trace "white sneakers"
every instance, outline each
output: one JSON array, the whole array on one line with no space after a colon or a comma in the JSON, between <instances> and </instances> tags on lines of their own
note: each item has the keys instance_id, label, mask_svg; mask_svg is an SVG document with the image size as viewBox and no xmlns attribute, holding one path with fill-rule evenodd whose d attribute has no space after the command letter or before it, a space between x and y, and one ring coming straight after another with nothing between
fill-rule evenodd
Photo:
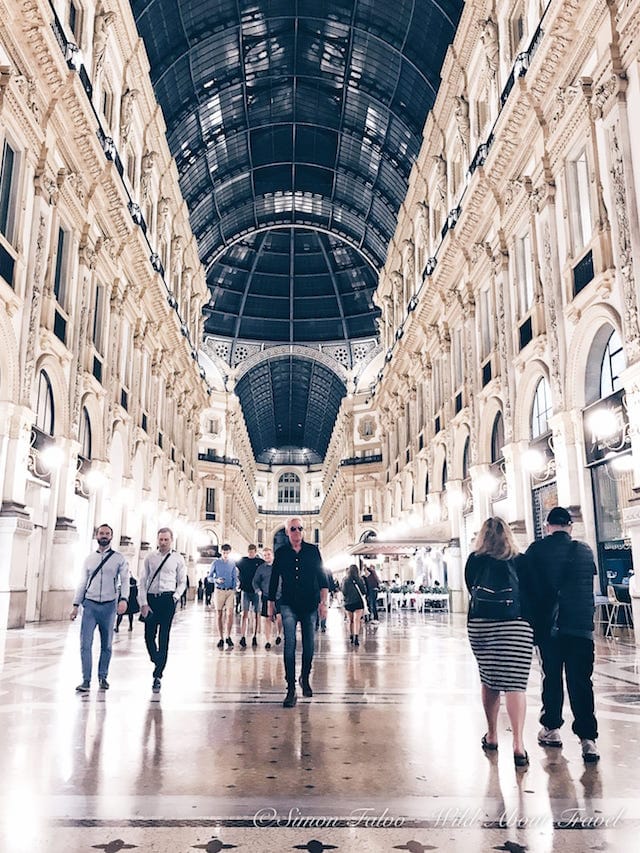
<instances>
[{"instance_id":1,"label":"white sneakers","mask_svg":"<svg viewBox=\"0 0 640 853\"><path fill-rule=\"evenodd\" d=\"M588 739L582 739L581 742L583 760L587 763L594 763L600 760L600 756L594 740Z\"/></svg>"},{"instance_id":2,"label":"white sneakers","mask_svg":"<svg viewBox=\"0 0 640 853\"><path fill-rule=\"evenodd\" d=\"M538 744L544 747L562 747L561 733L559 729L550 729L543 727L538 734ZM583 760L587 763L594 763L600 760L600 756L595 741L590 739L581 739L581 747Z\"/></svg>"},{"instance_id":3,"label":"white sneakers","mask_svg":"<svg viewBox=\"0 0 640 853\"><path fill-rule=\"evenodd\" d=\"M538 741L539 745L547 747L562 747L561 733L559 729L550 729L543 727L538 734Z\"/></svg>"}]
</instances>

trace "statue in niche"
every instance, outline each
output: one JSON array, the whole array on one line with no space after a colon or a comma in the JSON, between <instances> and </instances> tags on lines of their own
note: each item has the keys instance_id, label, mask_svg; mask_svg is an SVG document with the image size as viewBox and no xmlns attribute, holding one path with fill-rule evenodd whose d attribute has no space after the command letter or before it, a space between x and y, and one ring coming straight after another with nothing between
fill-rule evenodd
<instances>
[{"instance_id":1,"label":"statue in niche","mask_svg":"<svg viewBox=\"0 0 640 853\"><path fill-rule=\"evenodd\" d=\"M429 206L424 202L420 202L417 204L416 225L416 235L420 237L421 245L427 250L429 246Z\"/></svg>"},{"instance_id":2,"label":"statue in niche","mask_svg":"<svg viewBox=\"0 0 640 853\"><path fill-rule=\"evenodd\" d=\"M412 293L415 286L415 247L413 241L408 239L403 242L404 254L404 272L406 284L408 288L409 293Z\"/></svg>"},{"instance_id":3,"label":"statue in niche","mask_svg":"<svg viewBox=\"0 0 640 853\"><path fill-rule=\"evenodd\" d=\"M94 24L93 49L94 69L94 78L98 75L103 67L108 36L108 31L115 20L116 16L113 11L105 11L101 3L97 8Z\"/></svg>"},{"instance_id":4,"label":"statue in niche","mask_svg":"<svg viewBox=\"0 0 640 853\"><path fill-rule=\"evenodd\" d=\"M499 46L498 27L495 21L489 16L488 18L480 21L481 33L480 38L484 48L487 66L489 70L490 78L495 79L499 65Z\"/></svg>"},{"instance_id":5,"label":"statue in niche","mask_svg":"<svg viewBox=\"0 0 640 853\"><path fill-rule=\"evenodd\" d=\"M134 103L139 94L138 89L127 89L122 97L121 104L120 129L121 141L123 148L127 144L130 138L132 126Z\"/></svg>"},{"instance_id":6,"label":"statue in niche","mask_svg":"<svg viewBox=\"0 0 640 853\"><path fill-rule=\"evenodd\" d=\"M463 94L454 97L456 101L455 118L457 127L458 137L460 141L464 157L468 160L469 156L470 133L469 103Z\"/></svg>"},{"instance_id":7,"label":"statue in niche","mask_svg":"<svg viewBox=\"0 0 640 853\"><path fill-rule=\"evenodd\" d=\"M146 151L141 160L141 173L140 182L142 199L146 202L149 200L151 185L151 176L157 157L157 153L153 151Z\"/></svg>"},{"instance_id":8,"label":"statue in niche","mask_svg":"<svg viewBox=\"0 0 640 853\"><path fill-rule=\"evenodd\" d=\"M446 207L447 197L447 162L444 156L441 153L433 156L436 172L436 188L442 204Z\"/></svg>"}]
</instances>

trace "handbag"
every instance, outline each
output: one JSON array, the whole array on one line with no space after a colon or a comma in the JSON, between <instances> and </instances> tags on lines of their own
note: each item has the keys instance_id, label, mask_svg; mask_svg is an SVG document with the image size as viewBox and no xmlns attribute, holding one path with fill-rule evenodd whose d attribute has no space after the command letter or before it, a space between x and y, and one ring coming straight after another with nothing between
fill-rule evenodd
<instances>
[{"instance_id":1,"label":"handbag","mask_svg":"<svg viewBox=\"0 0 640 853\"><path fill-rule=\"evenodd\" d=\"M151 578L151 579L147 585L146 589L147 594L153 582L157 576L160 572L163 566L173 551L169 551L161 562ZM139 614L138 621L145 622L147 617L142 615L142 613Z\"/></svg>"},{"instance_id":2,"label":"handbag","mask_svg":"<svg viewBox=\"0 0 640 853\"><path fill-rule=\"evenodd\" d=\"M367 616L369 615L369 611L368 604L365 597L362 592L359 586L355 580L353 580L354 586L355 586L362 601L363 605L364 615Z\"/></svg>"}]
</instances>

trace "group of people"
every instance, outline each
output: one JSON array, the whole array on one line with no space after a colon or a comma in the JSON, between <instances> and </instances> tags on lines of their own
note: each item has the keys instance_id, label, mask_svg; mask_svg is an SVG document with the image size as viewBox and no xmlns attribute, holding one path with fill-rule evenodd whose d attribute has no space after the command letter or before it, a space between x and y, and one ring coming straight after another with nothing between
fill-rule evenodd
<instances>
[{"instance_id":1,"label":"group of people","mask_svg":"<svg viewBox=\"0 0 640 853\"><path fill-rule=\"evenodd\" d=\"M526 694L534 644L538 650L542 676L542 707L538 743L544 747L562 747L564 679L574 720L572 730L580 740L583 759L586 763L598 762L599 754L596 744L598 733L592 679L594 660L594 602L593 579L596 570L593 554L588 544L571 538L572 520L570 512L563 507L553 507L547 516L545 537L532 543L524 554L520 552L508 524L499 517L488 518L483 524L465 568L465 580L470 598L467 626L470 644L479 668L487 730L481 741L482 748L489 753L498 749L497 725L501 694L505 693L505 704L511 726L515 767L525 768L530 764L523 738L526 709Z\"/></svg>"},{"instance_id":2,"label":"group of people","mask_svg":"<svg viewBox=\"0 0 640 853\"><path fill-rule=\"evenodd\" d=\"M133 592L129 568L126 557L111 547L113 529L106 523L98 527L96 535L98 549L86 558L74 599L70 619L75 620L82 605L82 616L80 636L82 672L82 682L75 688L78 693L89 693L92 676L92 648L95 629L99 629L101 649L98 664L98 683L101 690L109 690L108 673L112 652L112 635L119 626L121 619L129 609L130 631L133 626L130 598ZM152 692L160 693L162 679L167 660L171 627L177 604L182 601L187 588L186 568L182 556L172 549L173 534L170 528L164 527L158 531L157 548L145 558L137 587L135 608L144 624L145 645L153 666Z\"/></svg>"},{"instance_id":3,"label":"group of people","mask_svg":"<svg viewBox=\"0 0 640 853\"><path fill-rule=\"evenodd\" d=\"M498 750L497 719L503 691L512 731L515 767L527 767L530 761L523 741L527 688L534 644L538 649L542 673L542 707L539 745L560 748L565 679L574 720L573 730L581 742L583 759L591 763L599 759L592 679L594 659L594 557L588 545L571 539L572 518L564 507L552 508L546 520L547 536L520 553L508 523L494 516L484 522L465 568L465 580L470 598L468 621L469 640L479 668L487 730L480 743L486 752ZM287 542L275 552L267 547L261 560L253 544L236 566L227 543L212 564L208 578L213 585L220 649L234 647L231 636L237 583L242 591L241 647L257 645L259 614L264 622L265 648L271 649L272 628L276 627L276 646L284 634L284 666L287 689L283 707L296 706L298 684L306 698L314 694L310 683L316 625L326 620L330 584L317 546L304 541L304 525L298 516L286 520ZM92 643L96 627L100 631L101 649L98 664L99 688L107 690L114 624L128 609L131 577L125 556L111 548L113 529L104 523L97 530L98 550L87 557L69 617L75 619L82 605L81 644L82 681L75 690L89 692L92 672ZM171 627L176 608L188 585L183 557L172 549L173 532L165 526L158 531L157 549L146 557L138 585L137 597L147 650L153 666L152 691L159 692L167 659ZM358 646L362 618L368 604L376 618L375 599L380 582L370 566L362 579L355 563L348 570L341 586L352 645ZM301 625L302 663L296 680L297 624Z\"/></svg>"}]
</instances>

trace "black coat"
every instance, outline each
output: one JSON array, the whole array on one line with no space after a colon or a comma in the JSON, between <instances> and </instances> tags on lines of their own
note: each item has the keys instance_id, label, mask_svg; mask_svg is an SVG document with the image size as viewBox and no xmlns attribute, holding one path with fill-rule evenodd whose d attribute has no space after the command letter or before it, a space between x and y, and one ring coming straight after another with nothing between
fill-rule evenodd
<instances>
[{"instance_id":1,"label":"black coat","mask_svg":"<svg viewBox=\"0 0 640 853\"><path fill-rule=\"evenodd\" d=\"M525 554L531 579L534 598L534 628L536 643L550 638L556 619L558 633L593 638L594 622L594 603L593 578L596 571L593 553L586 543L572 540L569 534L563 531L558 531L531 544Z\"/></svg>"},{"instance_id":2,"label":"black coat","mask_svg":"<svg viewBox=\"0 0 640 853\"><path fill-rule=\"evenodd\" d=\"M131 577L129 589L128 604L126 613L132 615L138 613L140 609L137 596L138 592L137 582L135 578Z\"/></svg>"}]
</instances>

